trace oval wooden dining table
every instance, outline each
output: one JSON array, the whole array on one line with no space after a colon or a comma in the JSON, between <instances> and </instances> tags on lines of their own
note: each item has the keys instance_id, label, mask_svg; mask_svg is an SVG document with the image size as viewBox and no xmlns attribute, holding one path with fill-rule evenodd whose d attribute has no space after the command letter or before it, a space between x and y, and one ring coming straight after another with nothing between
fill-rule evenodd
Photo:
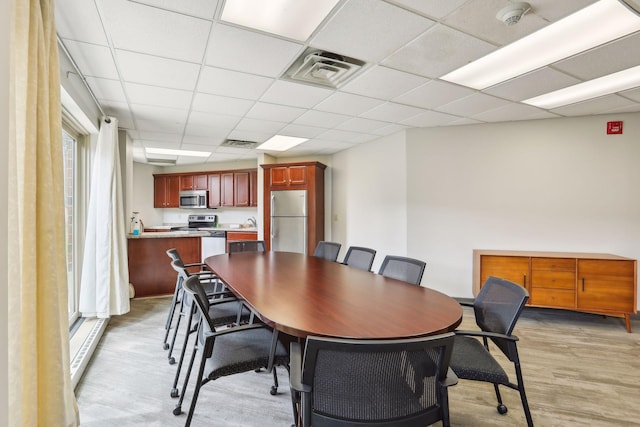
<instances>
[{"instance_id":1,"label":"oval wooden dining table","mask_svg":"<svg viewBox=\"0 0 640 427\"><path fill-rule=\"evenodd\" d=\"M410 284L315 257L302 254L286 252L240 252L207 257L204 262L226 285L231 291L251 308L263 322L280 331L299 338L304 338L308 335L360 339L391 339L427 336L453 331L460 323L462 318L462 307L452 298L436 290Z\"/></svg>"}]
</instances>

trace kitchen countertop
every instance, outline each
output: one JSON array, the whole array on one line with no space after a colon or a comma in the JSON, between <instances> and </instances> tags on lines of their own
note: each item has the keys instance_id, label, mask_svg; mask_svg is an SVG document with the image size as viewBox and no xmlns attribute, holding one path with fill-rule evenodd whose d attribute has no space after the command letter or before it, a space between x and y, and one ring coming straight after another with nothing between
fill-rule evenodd
<instances>
[{"instance_id":1,"label":"kitchen countertop","mask_svg":"<svg viewBox=\"0 0 640 427\"><path fill-rule=\"evenodd\" d=\"M132 239L147 238L164 238L187 237L210 237L210 231L220 231L243 232L257 232L257 228L253 227L242 228L224 227L216 227L214 228L209 228L190 231L164 231L144 232L139 235L128 234L127 237ZM163 226L162 228L158 227L147 227L150 229L165 229L170 230L170 226Z\"/></svg>"}]
</instances>

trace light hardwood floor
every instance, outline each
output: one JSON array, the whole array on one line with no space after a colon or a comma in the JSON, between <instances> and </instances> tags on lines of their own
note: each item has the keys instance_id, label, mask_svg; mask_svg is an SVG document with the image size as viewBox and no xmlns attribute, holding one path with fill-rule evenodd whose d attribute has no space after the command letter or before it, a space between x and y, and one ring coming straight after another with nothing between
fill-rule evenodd
<instances>
[{"instance_id":1,"label":"light hardwood floor","mask_svg":"<svg viewBox=\"0 0 640 427\"><path fill-rule=\"evenodd\" d=\"M621 319L572 312L526 308L516 328L527 393L534 422L538 426L640 426L640 322L637 317L632 320L633 334L627 333ZM168 364L166 351L162 350L163 327L170 302L169 298L132 300L130 314L115 317L111 320L94 356L76 390L82 427L179 426L184 425L185 415L174 416L172 412L176 399L169 397L176 367ZM279 369L279 395L270 395L271 375L252 372L217 380L203 386L192 425L221 427L232 426L290 426L292 421L287 372ZM526 426L518 392L503 387L503 398L510 411L505 415L498 414L492 385L461 380L458 384L450 389L450 413L453 426ZM472 311L465 308L465 315L461 329L475 329ZM189 392L182 410L188 410Z\"/></svg>"}]
</instances>

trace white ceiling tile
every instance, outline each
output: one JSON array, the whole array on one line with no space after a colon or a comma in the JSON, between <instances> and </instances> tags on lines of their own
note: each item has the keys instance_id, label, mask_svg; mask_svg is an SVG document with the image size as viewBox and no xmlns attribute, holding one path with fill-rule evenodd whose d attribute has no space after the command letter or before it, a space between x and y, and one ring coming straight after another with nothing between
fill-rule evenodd
<instances>
[{"instance_id":1,"label":"white ceiling tile","mask_svg":"<svg viewBox=\"0 0 640 427\"><path fill-rule=\"evenodd\" d=\"M241 130L235 129L229 134L228 139L235 139L249 141L260 142L264 142L273 136L273 134L264 132L256 132L245 130Z\"/></svg>"},{"instance_id":2,"label":"white ceiling tile","mask_svg":"<svg viewBox=\"0 0 640 427\"><path fill-rule=\"evenodd\" d=\"M278 77L284 72L302 50L302 45L246 30L221 24L217 24L214 28L210 37L211 41L207 50L205 64L212 66L271 77Z\"/></svg>"},{"instance_id":3,"label":"white ceiling tile","mask_svg":"<svg viewBox=\"0 0 640 427\"><path fill-rule=\"evenodd\" d=\"M602 114L603 111L611 111L619 109L628 108L634 106L633 102L627 99L614 94L582 102L551 110L551 112L564 116L581 116L597 114Z\"/></svg>"},{"instance_id":4,"label":"white ceiling tile","mask_svg":"<svg viewBox=\"0 0 640 427\"><path fill-rule=\"evenodd\" d=\"M175 142L179 143L181 139L181 134L177 133L168 133L154 132L140 131L136 139L145 140L152 140L170 142Z\"/></svg>"},{"instance_id":5,"label":"white ceiling tile","mask_svg":"<svg viewBox=\"0 0 640 427\"><path fill-rule=\"evenodd\" d=\"M293 124L301 125L305 125L329 128L334 127L348 120L351 117L344 115L326 112L310 110L305 113L295 120Z\"/></svg>"},{"instance_id":6,"label":"white ceiling tile","mask_svg":"<svg viewBox=\"0 0 640 427\"><path fill-rule=\"evenodd\" d=\"M176 12L204 19L213 19L219 0L183 0L178 1L172 0L135 0L136 2L153 6L158 8Z\"/></svg>"},{"instance_id":7,"label":"white ceiling tile","mask_svg":"<svg viewBox=\"0 0 640 427\"><path fill-rule=\"evenodd\" d=\"M64 5L60 6L56 3L55 16L56 32L61 38L75 40L106 46L107 42L101 18L96 7L95 2L84 0L64 0L64 2L56 2ZM63 13L61 7L64 6L64 12L73 11L73 13Z\"/></svg>"},{"instance_id":8,"label":"white ceiling tile","mask_svg":"<svg viewBox=\"0 0 640 427\"><path fill-rule=\"evenodd\" d=\"M144 131L166 133L182 133L184 129L184 123L180 123L172 121L163 120L159 120L155 119L151 120L140 119L136 118L135 121L137 130Z\"/></svg>"},{"instance_id":9,"label":"white ceiling tile","mask_svg":"<svg viewBox=\"0 0 640 427\"><path fill-rule=\"evenodd\" d=\"M64 44L85 77L94 77L110 79L119 79L119 77L110 49L104 46L67 40Z\"/></svg>"},{"instance_id":10,"label":"white ceiling tile","mask_svg":"<svg viewBox=\"0 0 640 427\"><path fill-rule=\"evenodd\" d=\"M291 122L306 112L307 109L267 103L257 102L246 115L246 117L256 119L270 120L284 122Z\"/></svg>"},{"instance_id":11,"label":"white ceiling tile","mask_svg":"<svg viewBox=\"0 0 640 427\"><path fill-rule=\"evenodd\" d=\"M459 119L460 117L434 111L426 111L422 113L405 120L401 123L408 126L417 127L426 127L443 126L453 122Z\"/></svg>"},{"instance_id":12,"label":"white ceiling tile","mask_svg":"<svg viewBox=\"0 0 640 427\"><path fill-rule=\"evenodd\" d=\"M243 118L238 124L236 128L239 130L244 130L254 132L274 133L278 133L287 123L273 121L253 119L247 118Z\"/></svg>"},{"instance_id":13,"label":"white ceiling tile","mask_svg":"<svg viewBox=\"0 0 640 427\"><path fill-rule=\"evenodd\" d=\"M468 0L445 0L435 1L413 0L392 0L393 2L411 9L436 19L440 19L444 17L466 2Z\"/></svg>"},{"instance_id":14,"label":"white ceiling tile","mask_svg":"<svg viewBox=\"0 0 640 427\"><path fill-rule=\"evenodd\" d=\"M194 97L192 107L193 111L199 111L203 112L225 114L239 116L246 114L252 107L255 101L249 100L201 93L197 92Z\"/></svg>"},{"instance_id":15,"label":"white ceiling tile","mask_svg":"<svg viewBox=\"0 0 640 427\"><path fill-rule=\"evenodd\" d=\"M183 90L144 85L133 83L126 83L124 84L127 97L130 103L135 104L140 104L154 106L169 107L188 110L191 106L192 92Z\"/></svg>"},{"instance_id":16,"label":"white ceiling tile","mask_svg":"<svg viewBox=\"0 0 640 427\"><path fill-rule=\"evenodd\" d=\"M198 84L198 91L216 95L220 95L246 99L257 99L263 94L272 83L273 79L265 77L234 71L211 67L203 67Z\"/></svg>"},{"instance_id":17,"label":"white ceiling tile","mask_svg":"<svg viewBox=\"0 0 640 427\"><path fill-rule=\"evenodd\" d=\"M438 24L412 42L407 44L381 63L387 66L432 78L440 77L444 74L483 56L495 50L495 46L451 28Z\"/></svg>"},{"instance_id":18,"label":"white ceiling tile","mask_svg":"<svg viewBox=\"0 0 640 427\"><path fill-rule=\"evenodd\" d=\"M222 127L216 127L188 122L184 130L185 136L201 137L221 139L226 138L231 132L230 128Z\"/></svg>"},{"instance_id":19,"label":"white ceiling tile","mask_svg":"<svg viewBox=\"0 0 640 427\"><path fill-rule=\"evenodd\" d=\"M204 126L227 129L227 132L231 131L239 122L241 118L240 116L235 116L223 114L192 111L189 116L188 121L189 125Z\"/></svg>"},{"instance_id":20,"label":"white ceiling tile","mask_svg":"<svg viewBox=\"0 0 640 427\"><path fill-rule=\"evenodd\" d=\"M389 122L401 122L424 112L425 110L413 107L390 102L388 102L363 114L362 117Z\"/></svg>"},{"instance_id":21,"label":"white ceiling tile","mask_svg":"<svg viewBox=\"0 0 640 427\"><path fill-rule=\"evenodd\" d=\"M224 138L220 137L198 136L185 135L182 139L182 146L185 147L206 147L210 148L219 146L220 144L224 142ZM184 149L190 149L186 148Z\"/></svg>"},{"instance_id":22,"label":"white ceiling tile","mask_svg":"<svg viewBox=\"0 0 640 427\"><path fill-rule=\"evenodd\" d=\"M350 131L368 133L372 133L375 131L385 127L389 125L389 123L380 121L362 118L352 118L337 126L336 125L336 129Z\"/></svg>"},{"instance_id":23,"label":"white ceiling tile","mask_svg":"<svg viewBox=\"0 0 640 427\"><path fill-rule=\"evenodd\" d=\"M181 109L137 104L136 104L131 104L131 110L137 120L154 120L170 122L185 125L188 114L188 109Z\"/></svg>"},{"instance_id":24,"label":"white ceiling tile","mask_svg":"<svg viewBox=\"0 0 640 427\"><path fill-rule=\"evenodd\" d=\"M545 67L507 81L484 90L485 93L515 101L520 101L549 92L576 84L582 81L561 72L548 67Z\"/></svg>"},{"instance_id":25,"label":"white ceiling tile","mask_svg":"<svg viewBox=\"0 0 640 427\"><path fill-rule=\"evenodd\" d=\"M318 127L298 125L294 124L290 124L281 129L280 134L288 136L300 137L301 138L314 138L322 134L327 131L327 129Z\"/></svg>"},{"instance_id":26,"label":"white ceiling tile","mask_svg":"<svg viewBox=\"0 0 640 427\"><path fill-rule=\"evenodd\" d=\"M203 163L202 159L204 159L200 157L186 156L178 156L176 163L176 165L184 165L195 164L199 164Z\"/></svg>"},{"instance_id":27,"label":"white ceiling tile","mask_svg":"<svg viewBox=\"0 0 640 427\"><path fill-rule=\"evenodd\" d=\"M514 103L500 107L474 115L473 118L481 121L488 122L513 121L526 120L535 117L536 119L545 118L552 118L554 115L548 113L533 106ZM541 115L547 116L543 118Z\"/></svg>"},{"instance_id":28,"label":"white ceiling tile","mask_svg":"<svg viewBox=\"0 0 640 427\"><path fill-rule=\"evenodd\" d=\"M357 143L362 142L376 138L374 136L361 133L333 129L325 132L318 136L319 139L332 140L339 141Z\"/></svg>"},{"instance_id":29,"label":"white ceiling tile","mask_svg":"<svg viewBox=\"0 0 640 427\"><path fill-rule=\"evenodd\" d=\"M411 74L385 67L379 66L375 66L354 79L342 88L345 92L353 93L385 100L390 100L419 86L427 82L428 79Z\"/></svg>"},{"instance_id":30,"label":"white ceiling tile","mask_svg":"<svg viewBox=\"0 0 640 427\"><path fill-rule=\"evenodd\" d=\"M550 22L563 18L572 13L598 1L599 0L573 0L569 1L547 0L537 0L531 2L536 14L546 19Z\"/></svg>"},{"instance_id":31,"label":"white ceiling tile","mask_svg":"<svg viewBox=\"0 0 640 427\"><path fill-rule=\"evenodd\" d=\"M116 50L117 63L122 77L124 81L185 90L194 90L200 69L199 65L186 62L167 59L154 56L120 50Z\"/></svg>"},{"instance_id":32,"label":"white ceiling tile","mask_svg":"<svg viewBox=\"0 0 640 427\"><path fill-rule=\"evenodd\" d=\"M278 80L267 90L261 98L263 102L286 105L295 107L310 108L318 103L332 94L331 90L317 87L309 85Z\"/></svg>"},{"instance_id":33,"label":"white ceiling tile","mask_svg":"<svg viewBox=\"0 0 640 427\"><path fill-rule=\"evenodd\" d=\"M335 113L356 116L361 114L381 104L383 101L369 97L346 93L340 92L336 92L315 106L316 110L333 112Z\"/></svg>"},{"instance_id":34,"label":"white ceiling tile","mask_svg":"<svg viewBox=\"0 0 640 427\"><path fill-rule=\"evenodd\" d=\"M473 116L479 113L510 104L509 102L498 98L481 93L477 93L460 99L444 105L437 108L438 111L460 116Z\"/></svg>"},{"instance_id":35,"label":"white ceiling tile","mask_svg":"<svg viewBox=\"0 0 640 427\"><path fill-rule=\"evenodd\" d=\"M409 126L393 123L395 124L388 124L388 125L384 127L370 132L375 135L382 136L391 135L401 131L406 130Z\"/></svg>"},{"instance_id":36,"label":"white ceiling tile","mask_svg":"<svg viewBox=\"0 0 640 427\"><path fill-rule=\"evenodd\" d=\"M499 45L504 45L519 39L548 25L548 21L535 13L536 9L534 1L531 10L524 15L516 25L508 26L496 18L496 13L509 4L509 0L469 0L445 18L443 23L480 39Z\"/></svg>"},{"instance_id":37,"label":"white ceiling tile","mask_svg":"<svg viewBox=\"0 0 640 427\"><path fill-rule=\"evenodd\" d=\"M449 124L451 126L467 125L472 124L474 124L485 123L480 121L464 117L466 118L460 118L460 119Z\"/></svg>"},{"instance_id":38,"label":"white ceiling tile","mask_svg":"<svg viewBox=\"0 0 640 427\"><path fill-rule=\"evenodd\" d=\"M101 101L109 101L126 102L126 99L122 84L119 80L112 80L89 77L87 77L86 80L97 99Z\"/></svg>"},{"instance_id":39,"label":"white ceiling tile","mask_svg":"<svg viewBox=\"0 0 640 427\"><path fill-rule=\"evenodd\" d=\"M157 148L176 149L180 149L180 140L173 141L151 140L139 140L135 142L141 143L143 147L148 148ZM170 158L176 156L168 155L164 155ZM153 156L161 156L161 154L153 154Z\"/></svg>"},{"instance_id":40,"label":"white ceiling tile","mask_svg":"<svg viewBox=\"0 0 640 427\"><path fill-rule=\"evenodd\" d=\"M620 92L620 95L640 103L640 88L635 88L637 89L631 89L626 91Z\"/></svg>"},{"instance_id":41,"label":"white ceiling tile","mask_svg":"<svg viewBox=\"0 0 640 427\"><path fill-rule=\"evenodd\" d=\"M312 46L355 58L364 61L377 62L414 38L431 26L434 22L406 10L381 1L363 0L351 0L344 5L316 35L311 42Z\"/></svg>"},{"instance_id":42,"label":"white ceiling tile","mask_svg":"<svg viewBox=\"0 0 640 427\"><path fill-rule=\"evenodd\" d=\"M410 105L418 107L431 109L450 102L457 99L468 96L476 92L472 89L460 86L439 80L433 80L411 91L397 97L392 100L395 102Z\"/></svg>"},{"instance_id":43,"label":"white ceiling tile","mask_svg":"<svg viewBox=\"0 0 640 427\"><path fill-rule=\"evenodd\" d=\"M640 63L640 32L633 35L617 40L616 41L574 56L570 58L553 64L553 67L582 79L588 80L636 66Z\"/></svg>"},{"instance_id":44,"label":"white ceiling tile","mask_svg":"<svg viewBox=\"0 0 640 427\"><path fill-rule=\"evenodd\" d=\"M210 163L219 162L226 162L230 161L239 160L242 158L242 154L231 154L214 152L208 160L207 162L212 162Z\"/></svg>"},{"instance_id":45,"label":"white ceiling tile","mask_svg":"<svg viewBox=\"0 0 640 427\"><path fill-rule=\"evenodd\" d=\"M101 105L106 115L118 118L118 127L128 129L135 129L135 125L133 121L132 116L128 104L123 102L111 101L102 101Z\"/></svg>"},{"instance_id":46,"label":"white ceiling tile","mask_svg":"<svg viewBox=\"0 0 640 427\"><path fill-rule=\"evenodd\" d=\"M135 2L123 0L100 0L107 27L110 32L111 40L115 48L122 49L196 63L201 63L206 47L207 39L212 25L209 21L140 4Z\"/></svg>"}]
</instances>

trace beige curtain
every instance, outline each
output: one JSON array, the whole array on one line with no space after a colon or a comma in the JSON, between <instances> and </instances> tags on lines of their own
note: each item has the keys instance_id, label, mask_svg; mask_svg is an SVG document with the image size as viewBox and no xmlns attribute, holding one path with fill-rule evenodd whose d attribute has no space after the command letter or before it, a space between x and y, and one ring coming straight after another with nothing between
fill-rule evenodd
<instances>
[{"instance_id":1,"label":"beige curtain","mask_svg":"<svg viewBox=\"0 0 640 427\"><path fill-rule=\"evenodd\" d=\"M11 40L11 108L9 154L9 239L9 346L9 426L59 427L79 425L78 412L73 392L70 374L65 253L60 96L58 55L54 19L53 0L14 0Z\"/></svg>"}]
</instances>

